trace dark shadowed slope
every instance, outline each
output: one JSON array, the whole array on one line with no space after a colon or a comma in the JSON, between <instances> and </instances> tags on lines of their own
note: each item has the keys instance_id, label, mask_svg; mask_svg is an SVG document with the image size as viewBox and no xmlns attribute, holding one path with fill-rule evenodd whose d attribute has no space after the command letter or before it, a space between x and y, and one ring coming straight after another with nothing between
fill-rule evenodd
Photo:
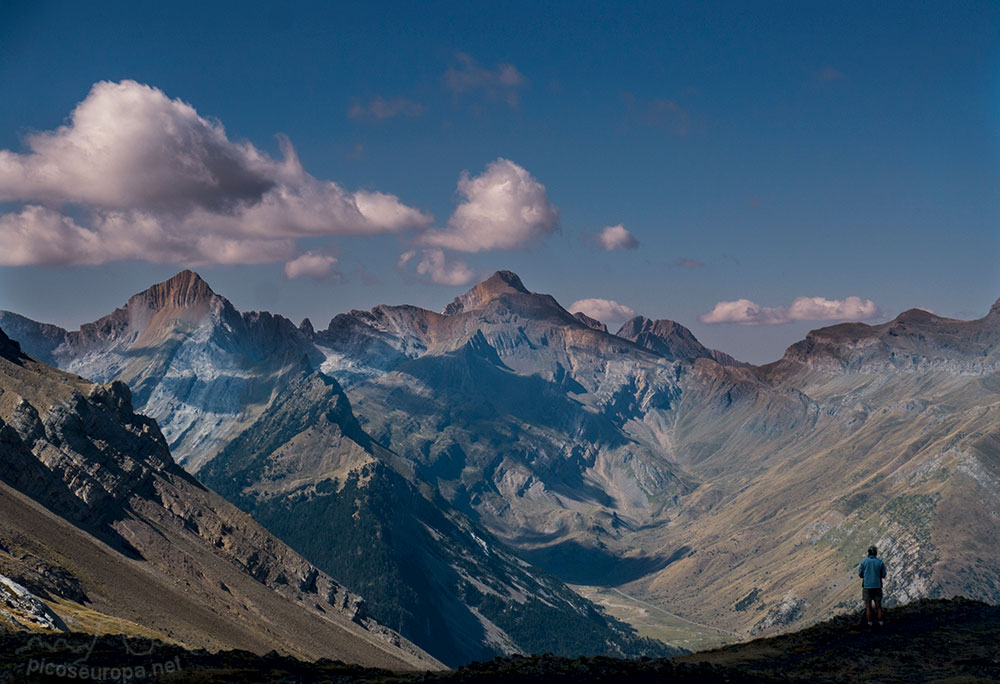
<instances>
[{"instance_id":1,"label":"dark shadowed slope","mask_svg":"<svg viewBox=\"0 0 1000 684\"><path fill-rule=\"evenodd\" d=\"M436 661L363 614L363 602L174 464L155 422L132 412L129 391L125 384L97 385L34 360L0 332L0 573L45 599L71 630L152 634L192 647L243 648L260 653L276 649L305 658L330 657L393 668L435 667ZM32 627L9 603L1 618L11 628Z\"/></svg>"},{"instance_id":2,"label":"dark shadowed slope","mask_svg":"<svg viewBox=\"0 0 1000 684\"><path fill-rule=\"evenodd\" d=\"M244 652L192 653L170 645L146 640L132 640L127 644L132 656L119 639L104 638L95 643L72 638L60 649L48 650L46 642L32 642L24 636L0 637L0 682L8 675L20 681L50 681L26 674L31 661L61 663L81 658L72 648L87 650L86 665L92 668L116 666L149 667L151 662L173 661L181 666L181 673L163 679L172 682L220 682L243 684L254 682L295 681L303 684L336 681L382 684L414 682L457 684L486 682L583 683L631 682L658 684L665 682L881 682L907 684L913 682L995 682L1000 659L1000 608L962 599L922 601L896 610L884 631L873 633L861 630L852 617L840 617L794 633L672 659L561 658L550 654L502 658L471 664L453 671L422 674L396 674L326 661L313 664L280 657L260 658Z\"/></svg>"}]
</instances>

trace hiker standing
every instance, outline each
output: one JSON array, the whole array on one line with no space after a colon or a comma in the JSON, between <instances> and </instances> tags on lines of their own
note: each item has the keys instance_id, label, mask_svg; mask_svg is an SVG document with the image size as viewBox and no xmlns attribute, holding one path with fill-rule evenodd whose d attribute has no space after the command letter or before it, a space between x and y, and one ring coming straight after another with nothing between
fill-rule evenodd
<instances>
[{"instance_id":1,"label":"hiker standing","mask_svg":"<svg viewBox=\"0 0 1000 684\"><path fill-rule=\"evenodd\" d=\"M876 546L871 546L868 550L868 557L863 560L859 567L858 576L862 578L863 598L865 602L865 611L867 623L870 628L873 624L872 603L874 601L876 607L879 627L884 625L882 603L882 579L886 577L886 569L884 563L877 556L878 552Z\"/></svg>"}]
</instances>

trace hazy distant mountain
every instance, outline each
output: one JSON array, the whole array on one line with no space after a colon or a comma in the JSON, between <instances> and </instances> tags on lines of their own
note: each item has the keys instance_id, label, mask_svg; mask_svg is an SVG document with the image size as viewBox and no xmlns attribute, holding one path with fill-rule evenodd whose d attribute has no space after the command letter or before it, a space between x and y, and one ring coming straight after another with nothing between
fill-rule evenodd
<instances>
[{"instance_id":1,"label":"hazy distant mountain","mask_svg":"<svg viewBox=\"0 0 1000 684\"><path fill-rule=\"evenodd\" d=\"M1000 383L998 306L978 321L955 321L914 309L883 325L841 324L812 332L774 364L755 368L705 347L682 325L637 317L612 336L598 323L567 311L549 295L532 293L514 273L500 271L437 313L412 306L384 306L337 315L325 330L283 324L272 349L295 349L296 363L279 364L282 354L262 348L260 367L246 363L239 343L199 343L177 323L168 326L181 349L209 349L199 364L171 358L149 396L184 396L191 405L149 402L145 410L164 422L190 469L202 466L222 487L226 477L243 477L230 493L280 522L296 523L274 501L297 498L328 472L352 473L372 467L376 492L407 482L440 511L481 526L516 553L567 582L611 585L690 619L747 634L766 633L825 617L858 601L853 569L869 543L883 546L890 569L889 595L895 600L959 593L987 600L1000 600L1000 553L988 525L1000 512ZM315 372L337 381L365 438L337 437L321 455L307 449L316 407L280 397ZM207 411L198 392L180 393L172 374L184 375L191 387L213 386L230 370L259 391L244 414ZM52 329L18 319L27 340L62 363L113 364L116 352L59 343ZM267 421L267 405L299 426L288 448L258 439L281 426ZM222 415L219 436L213 443L199 441ZM233 314L245 322L269 314ZM154 359L156 345L139 353Z\"/></svg>"},{"instance_id":2,"label":"hazy distant mountain","mask_svg":"<svg viewBox=\"0 0 1000 684\"><path fill-rule=\"evenodd\" d=\"M242 648L264 653L275 648L307 658L327 657L389 667L436 667L434 660L365 614L365 603L174 464L156 422L132 412L130 392L121 381L102 386L47 366L26 355L0 329L0 573L8 587L0 602L0 622L11 628L45 628L23 608L44 600L57 617L46 629L126 633L164 638L195 648ZM9 600L20 592L21 601Z\"/></svg>"}]
</instances>

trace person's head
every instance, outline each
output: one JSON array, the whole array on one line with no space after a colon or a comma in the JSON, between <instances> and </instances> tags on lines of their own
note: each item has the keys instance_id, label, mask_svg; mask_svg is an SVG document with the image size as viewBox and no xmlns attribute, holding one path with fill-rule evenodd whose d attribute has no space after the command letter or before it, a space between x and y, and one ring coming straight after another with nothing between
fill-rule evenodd
<instances>
[{"instance_id":1,"label":"person's head","mask_svg":"<svg viewBox=\"0 0 1000 684\"><path fill-rule=\"evenodd\" d=\"M876 557L878 552L876 547L874 545L869 547L868 552L868 556L871 557Z\"/></svg>"}]
</instances>

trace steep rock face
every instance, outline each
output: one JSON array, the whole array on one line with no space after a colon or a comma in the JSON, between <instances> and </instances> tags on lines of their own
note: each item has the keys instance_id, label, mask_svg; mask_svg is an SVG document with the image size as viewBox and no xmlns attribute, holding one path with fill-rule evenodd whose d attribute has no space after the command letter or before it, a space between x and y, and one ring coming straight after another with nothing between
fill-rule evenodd
<instances>
[{"instance_id":1,"label":"steep rock face","mask_svg":"<svg viewBox=\"0 0 1000 684\"><path fill-rule=\"evenodd\" d=\"M272 647L303 655L325 655L400 666L436 662L362 613L362 601L175 465L156 422L132 412L128 387L118 381L104 387L34 361L0 330L0 520L0 566L60 599L93 601L96 608L115 619L130 621L196 645L242 647L262 652ZM142 613L141 603L158 610L177 600L175 611ZM310 637L297 644L296 629L313 630ZM151 605L146 593L151 586L163 592ZM289 622L276 628L269 621L280 615ZM176 594L181 583L188 593L182 600ZM60 583L44 576L65 577Z\"/></svg>"},{"instance_id":2,"label":"steep rock face","mask_svg":"<svg viewBox=\"0 0 1000 684\"><path fill-rule=\"evenodd\" d=\"M555 580L517 558L487 532L441 502L411 471L412 465L377 444L360 430L345 396L334 381L316 372L292 383L271 408L202 470L199 475L328 572L334 573L369 597L368 609L375 618L394 627L440 659L453 665L503 654L546 651L638 655L670 652L661 645L636 638L626 626L598 613L593 605Z\"/></svg>"}]
</instances>

